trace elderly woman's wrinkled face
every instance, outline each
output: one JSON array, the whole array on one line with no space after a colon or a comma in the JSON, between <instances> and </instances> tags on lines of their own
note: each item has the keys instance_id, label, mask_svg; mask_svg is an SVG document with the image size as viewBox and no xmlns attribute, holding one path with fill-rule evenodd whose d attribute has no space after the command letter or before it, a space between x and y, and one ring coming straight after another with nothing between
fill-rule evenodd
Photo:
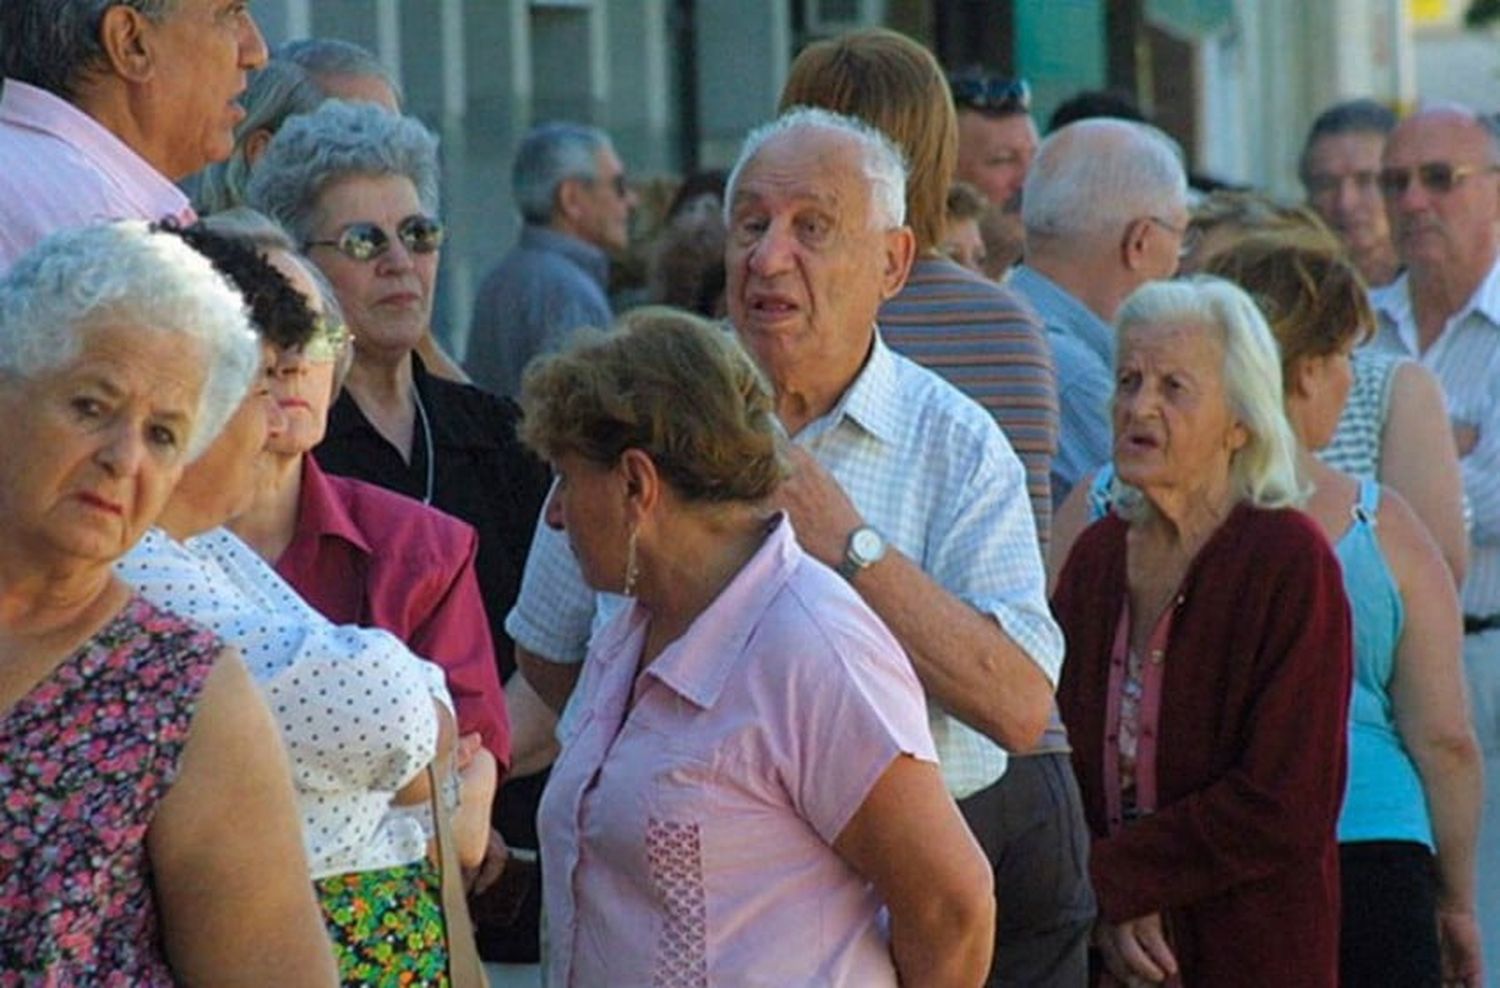
<instances>
[{"instance_id":1,"label":"elderly woman's wrinkled face","mask_svg":"<svg viewBox=\"0 0 1500 988\"><path fill-rule=\"evenodd\" d=\"M406 357L422 338L430 322L439 251L414 252L398 233L404 221L425 215L412 182L403 176L349 177L331 184L320 197L310 241L336 241L353 224L372 223L385 234L386 248L376 256L363 260L349 256L333 245L310 246L308 255L332 283L355 338L358 355L390 361Z\"/></svg>"},{"instance_id":2,"label":"elderly woman's wrinkled face","mask_svg":"<svg viewBox=\"0 0 1500 988\"><path fill-rule=\"evenodd\" d=\"M1123 481L1139 489L1150 499L1154 491L1169 489L1188 490L1227 482L1231 458L1248 437L1229 405L1223 377L1224 351L1217 330L1195 322L1128 325L1120 331L1113 413L1115 470Z\"/></svg>"},{"instance_id":3,"label":"elderly woman's wrinkled face","mask_svg":"<svg viewBox=\"0 0 1500 988\"><path fill-rule=\"evenodd\" d=\"M183 470L185 450L193 430L208 359L201 345L180 335L126 324L105 324L83 331L81 351L68 365L28 380L0 377L0 414L6 423L7 450L0 458L0 525L10 543L35 551L40 562L64 559L110 563L129 550L159 515Z\"/></svg>"},{"instance_id":4,"label":"elderly woman's wrinkled face","mask_svg":"<svg viewBox=\"0 0 1500 988\"><path fill-rule=\"evenodd\" d=\"M276 354L271 346L263 344L261 371L253 381L248 393L213 443L207 450L187 467L173 495L174 504L183 499L191 503L199 517L211 518L214 525L222 525L244 513L253 502L266 468L265 452L268 441L285 427L285 417L271 396L270 383Z\"/></svg>"},{"instance_id":5,"label":"elderly woman's wrinkled face","mask_svg":"<svg viewBox=\"0 0 1500 988\"><path fill-rule=\"evenodd\" d=\"M573 453L564 453L552 459L556 482L544 509L544 518L551 528L565 532L584 578L590 587L604 592L619 593L623 588L628 560L629 531L625 513L625 480L620 472Z\"/></svg>"},{"instance_id":6,"label":"elderly woman's wrinkled face","mask_svg":"<svg viewBox=\"0 0 1500 988\"><path fill-rule=\"evenodd\" d=\"M341 344L333 345L326 338L316 341L316 345L286 350L278 348L274 372L270 381L271 394L285 418L285 428L267 438L267 450L275 454L294 456L308 452L321 441L326 431L327 417L334 393L334 377ZM273 250L266 257L308 301L309 307L321 317L323 312L318 290L298 259L284 251ZM323 326L319 333L340 330L341 327Z\"/></svg>"}]
</instances>

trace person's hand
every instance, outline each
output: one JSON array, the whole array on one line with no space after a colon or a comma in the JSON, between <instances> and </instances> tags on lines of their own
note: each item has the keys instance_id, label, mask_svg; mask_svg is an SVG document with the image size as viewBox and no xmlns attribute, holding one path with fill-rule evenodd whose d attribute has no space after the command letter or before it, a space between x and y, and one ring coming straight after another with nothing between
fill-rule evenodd
<instances>
[{"instance_id":1,"label":"person's hand","mask_svg":"<svg viewBox=\"0 0 1500 988\"><path fill-rule=\"evenodd\" d=\"M501 834L491 827L488 839L488 845L481 863L477 869L464 869L465 886L470 895L480 895L497 882L503 873L509 857L509 850Z\"/></svg>"},{"instance_id":2,"label":"person's hand","mask_svg":"<svg viewBox=\"0 0 1500 988\"><path fill-rule=\"evenodd\" d=\"M481 735L476 731L460 736L455 753L454 769L461 774L468 768L474 757L482 747Z\"/></svg>"},{"instance_id":3,"label":"person's hand","mask_svg":"<svg viewBox=\"0 0 1500 988\"><path fill-rule=\"evenodd\" d=\"M1481 938L1476 915L1473 910L1459 910L1439 909L1438 916L1442 969L1442 984L1448 988L1479 988L1482 984Z\"/></svg>"},{"instance_id":4,"label":"person's hand","mask_svg":"<svg viewBox=\"0 0 1500 988\"><path fill-rule=\"evenodd\" d=\"M492 753L480 747L470 752L467 766L458 771L460 786L460 803L452 818L453 834L461 866L468 868L480 868L488 852L490 841L490 811L498 780L497 762Z\"/></svg>"},{"instance_id":5,"label":"person's hand","mask_svg":"<svg viewBox=\"0 0 1500 988\"><path fill-rule=\"evenodd\" d=\"M790 476L781 484L771 500L772 506L788 513L800 544L804 550L827 565L834 566L843 560L849 539L853 532L864 524L863 519L843 489L822 464L801 447L789 444L785 451L790 467Z\"/></svg>"},{"instance_id":6,"label":"person's hand","mask_svg":"<svg viewBox=\"0 0 1500 988\"><path fill-rule=\"evenodd\" d=\"M1462 458L1470 454L1478 444L1480 433L1478 425L1473 423L1454 419L1451 423L1453 433L1459 457Z\"/></svg>"},{"instance_id":7,"label":"person's hand","mask_svg":"<svg viewBox=\"0 0 1500 988\"><path fill-rule=\"evenodd\" d=\"M1161 984L1178 973L1177 963L1166 941L1159 914L1150 914L1118 924L1100 921L1095 926L1094 941L1111 973L1130 988Z\"/></svg>"}]
</instances>

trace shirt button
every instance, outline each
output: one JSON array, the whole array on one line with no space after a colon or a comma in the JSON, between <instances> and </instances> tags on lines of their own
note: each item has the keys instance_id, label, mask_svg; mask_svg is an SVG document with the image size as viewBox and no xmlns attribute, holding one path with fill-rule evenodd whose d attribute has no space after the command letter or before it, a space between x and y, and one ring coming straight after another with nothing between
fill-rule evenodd
<instances>
[{"instance_id":1,"label":"shirt button","mask_svg":"<svg viewBox=\"0 0 1500 988\"><path fill-rule=\"evenodd\" d=\"M1151 661L1155 664L1159 664L1163 661L1164 655L1163 651L1159 649L1153 649L1150 654Z\"/></svg>"}]
</instances>

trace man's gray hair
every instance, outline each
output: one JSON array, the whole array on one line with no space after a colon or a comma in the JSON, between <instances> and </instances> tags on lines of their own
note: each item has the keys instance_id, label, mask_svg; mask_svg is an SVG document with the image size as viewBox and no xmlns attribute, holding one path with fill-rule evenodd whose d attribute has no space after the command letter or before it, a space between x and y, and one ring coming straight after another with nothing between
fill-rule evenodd
<instances>
[{"instance_id":1,"label":"man's gray hair","mask_svg":"<svg viewBox=\"0 0 1500 988\"><path fill-rule=\"evenodd\" d=\"M423 210L435 215L439 208L438 138L414 118L395 115L374 104L328 100L311 114L290 117L272 141L254 170L247 191L247 204L281 223L300 245L310 237L321 195L330 184L348 177L404 177L412 182Z\"/></svg>"},{"instance_id":2,"label":"man's gray hair","mask_svg":"<svg viewBox=\"0 0 1500 988\"><path fill-rule=\"evenodd\" d=\"M569 178L591 180L597 177L599 153L613 148L609 136L598 128L565 121L554 121L536 125L523 137L513 163L511 176L513 197L524 220L528 223L542 225L549 223L553 217L558 186Z\"/></svg>"},{"instance_id":3,"label":"man's gray hair","mask_svg":"<svg viewBox=\"0 0 1500 988\"><path fill-rule=\"evenodd\" d=\"M250 135L263 130L274 134L289 116L313 112L324 100L325 96L302 67L289 61L273 60L252 74L247 90L240 101L246 113L245 118L236 126L234 150L226 161L209 165L200 175L194 204L200 214L208 214L242 205L253 165L247 155L247 140Z\"/></svg>"},{"instance_id":4,"label":"man's gray hair","mask_svg":"<svg viewBox=\"0 0 1500 988\"><path fill-rule=\"evenodd\" d=\"M1199 275L1183 279L1145 283L1125 300L1116 318L1117 339L1123 343L1128 328L1149 324L1184 324L1203 327L1216 334L1224 352L1222 374L1227 402L1248 435L1247 443L1232 456L1229 479L1235 497L1256 506L1271 508L1301 505L1308 493L1297 475L1297 441L1285 414L1280 356L1276 341L1262 313L1244 290L1223 278ZM1128 492L1123 504L1132 502Z\"/></svg>"},{"instance_id":5,"label":"man's gray hair","mask_svg":"<svg viewBox=\"0 0 1500 988\"><path fill-rule=\"evenodd\" d=\"M176 6L179 0L0 0L0 76L36 86L72 102L82 74L103 64L106 56L100 41L100 28L105 12L113 6L132 7L153 20L160 20Z\"/></svg>"},{"instance_id":6,"label":"man's gray hair","mask_svg":"<svg viewBox=\"0 0 1500 988\"><path fill-rule=\"evenodd\" d=\"M1138 122L1094 117L1067 125L1047 137L1040 146L1025 180L1022 193L1022 220L1028 236L1068 238L1115 232L1131 221L1158 214L1174 205L1186 206L1187 184L1179 146L1155 127Z\"/></svg>"},{"instance_id":7,"label":"man's gray hair","mask_svg":"<svg viewBox=\"0 0 1500 988\"><path fill-rule=\"evenodd\" d=\"M742 171L769 141L791 132L805 130L838 135L853 142L859 151L861 168L870 186L872 207L871 222L877 229L894 229L905 224L907 163L900 149L882 132L859 119L816 107L798 106L788 110L775 119L752 130L746 138L726 184L724 211L727 224L731 215L736 191Z\"/></svg>"},{"instance_id":8,"label":"man's gray hair","mask_svg":"<svg viewBox=\"0 0 1500 988\"><path fill-rule=\"evenodd\" d=\"M333 76L377 78L386 84L395 96L398 106L404 106L405 100L402 89L392 72L369 50L357 44L336 38L307 38L288 41L277 48L273 57L301 66L317 83L323 78Z\"/></svg>"},{"instance_id":9,"label":"man's gray hair","mask_svg":"<svg viewBox=\"0 0 1500 988\"><path fill-rule=\"evenodd\" d=\"M132 220L66 230L44 240L15 264L0 282L0 373L30 379L65 366L79 355L86 333L103 325L130 326L142 333L167 332L199 342L206 352L205 377L193 426L184 451L190 460L207 448L240 404L261 365L261 348L242 296L207 259L174 234L153 231L145 222Z\"/></svg>"}]
</instances>

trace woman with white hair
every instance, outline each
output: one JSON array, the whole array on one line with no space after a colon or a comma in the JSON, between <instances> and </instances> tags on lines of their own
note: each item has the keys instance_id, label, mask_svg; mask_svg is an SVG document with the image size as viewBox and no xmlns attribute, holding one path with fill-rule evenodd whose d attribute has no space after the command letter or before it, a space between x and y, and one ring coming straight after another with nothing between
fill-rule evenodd
<instances>
[{"instance_id":1,"label":"woman with white hair","mask_svg":"<svg viewBox=\"0 0 1500 988\"><path fill-rule=\"evenodd\" d=\"M1296 440L1284 414L1278 349L1263 318L1243 291L1218 278L1148 284L1129 297L1120 311L1112 417L1116 510L1079 536L1060 575L1052 605L1070 644L1059 693L1092 840L1090 870L1100 907L1095 936L1107 984L1334 985L1338 978L1339 885L1335 827L1344 791L1351 664L1350 618L1339 563L1315 522L1296 509L1305 495L1296 475Z\"/></svg>"},{"instance_id":2,"label":"woman with white hair","mask_svg":"<svg viewBox=\"0 0 1500 988\"><path fill-rule=\"evenodd\" d=\"M259 366L240 298L203 258L175 237L129 222L59 233L30 252L0 283L0 405L9 444L0 462L0 803L0 969L27 981L163 985L179 983L333 985L337 979L302 852L288 769L273 722L237 652L200 627L152 606L111 570L157 518L187 463L206 450L234 411Z\"/></svg>"}]
</instances>

